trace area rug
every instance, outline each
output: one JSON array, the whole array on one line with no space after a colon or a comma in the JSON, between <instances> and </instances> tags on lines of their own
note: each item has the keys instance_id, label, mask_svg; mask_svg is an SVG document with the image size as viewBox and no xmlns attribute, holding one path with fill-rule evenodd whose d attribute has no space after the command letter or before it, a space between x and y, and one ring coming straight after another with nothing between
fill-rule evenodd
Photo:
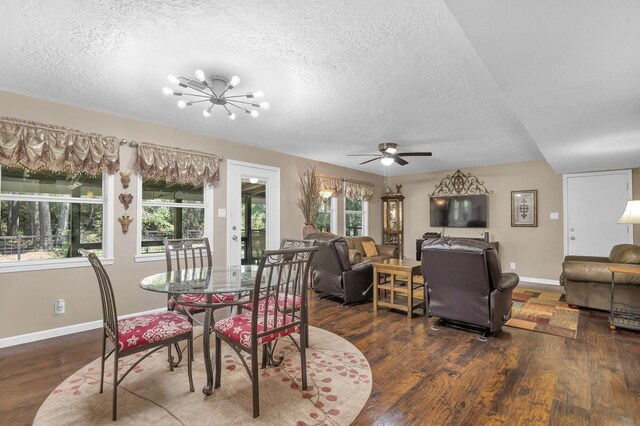
<instances>
[{"instance_id":1,"label":"area rug","mask_svg":"<svg viewBox=\"0 0 640 426\"><path fill-rule=\"evenodd\" d=\"M280 367L270 367L262 371L259 379L260 399L260 417L252 419L251 383L241 362L233 350L223 342L223 355L222 386L206 397L201 391L206 379L200 338L194 342L196 349L193 373L195 392L190 393L185 362L170 373L166 363L166 351L161 350L143 361L118 387L118 424L133 425L197 425L207 424L226 425L251 424L280 425L348 425L357 417L369 397L372 387L372 374L369 364L361 352L343 338L322 329L310 327L310 347L307 351L308 390L303 391L301 387L299 352L289 339L281 339L277 346L280 353L284 353L286 359ZM34 421L34 425L66 425L111 424L111 375L105 375L105 393L99 394L100 359L97 359L70 376L51 393L40 408ZM123 370L134 362L136 354L121 360L119 368ZM114 364L108 362L106 372Z\"/></svg>"},{"instance_id":2,"label":"area rug","mask_svg":"<svg viewBox=\"0 0 640 426\"><path fill-rule=\"evenodd\" d=\"M514 291L512 297L513 302L512 317L506 324L507 326L529 330L563 337L576 338L578 325L579 310L571 308L564 302L564 294L559 292L548 292L518 287Z\"/></svg>"}]
</instances>

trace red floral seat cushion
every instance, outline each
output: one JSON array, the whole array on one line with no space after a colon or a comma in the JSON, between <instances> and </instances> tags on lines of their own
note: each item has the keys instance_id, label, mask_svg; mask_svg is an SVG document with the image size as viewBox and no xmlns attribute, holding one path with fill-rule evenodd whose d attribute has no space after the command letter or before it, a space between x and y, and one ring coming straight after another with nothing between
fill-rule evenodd
<instances>
[{"instance_id":1,"label":"red floral seat cushion","mask_svg":"<svg viewBox=\"0 0 640 426\"><path fill-rule=\"evenodd\" d=\"M192 331L192 325L188 322L186 318L177 313L168 311L168 312L157 313L141 315L127 318L118 321L118 343L120 351L126 351L134 349L164 340L179 335L188 333Z\"/></svg>"},{"instance_id":2,"label":"red floral seat cushion","mask_svg":"<svg viewBox=\"0 0 640 426\"><path fill-rule=\"evenodd\" d=\"M286 308L289 312L293 306L294 309L299 309L301 305L302 301L301 296L295 296L295 297L291 294L278 294L278 307L281 311L285 309L285 298L286 300ZM266 301L267 300L263 299L258 302L259 312L264 312ZM242 305L242 307L249 310L253 310L253 305L252 301ZM273 298L272 296L269 302L269 310L273 311L274 304L273 302ZM246 300L250 300L247 297Z\"/></svg>"},{"instance_id":3,"label":"red floral seat cushion","mask_svg":"<svg viewBox=\"0 0 640 426\"><path fill-rule=\"evenodd\" d=\"M205 308L198 306L184 306L177 303L170 298L167 303L168 310L183 309L188 309L191 313L195 313L204 312ZM207 303L207 296L203 294L184 294L180 296L184 301L194 303ZM230 294L222 294L218 295L214 294L212 296L212 303L226 303L234 301L234 295Z\"/></svg>"},{"instance_id":4,"label":"red floral seat cushion","mask_svg":"<svg viewBox=\"0 0 640 426\"><path fill-rule=\"evenodd\" d=\"M215 330L219 333L247 348L251 348L251 312L244 313L228 317L218 321L215 324ZM300 328L299 325L295 325L258 338L257 345L262 345L286 336L290 334L299 332ZM293 320L291 316L280 313L276 314L271 313L267 315L267 329L274 328L274 323L278 322L275 327L283 326L292 322ZM263 315L258 315L258 323L257 330L260 334L265 328Z\"/></svg>"}]
</instances>

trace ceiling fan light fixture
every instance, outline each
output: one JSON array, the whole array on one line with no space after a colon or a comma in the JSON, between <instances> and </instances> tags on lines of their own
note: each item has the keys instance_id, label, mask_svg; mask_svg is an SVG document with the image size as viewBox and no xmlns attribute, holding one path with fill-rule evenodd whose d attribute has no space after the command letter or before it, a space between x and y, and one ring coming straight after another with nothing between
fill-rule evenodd
<instances>
[{"instance_id":1,"label":"ceiling fan light fixture","mask_svg":"<svg viewBox=\"0 0 640 426\"><path fill-rule=\"evenodd\" d=\"M387 153L391 154L395 154L397 152L397 148L395 147L388 147L386 150Z\"/></svg>"},{"instance_id":2,"label":"ceiling fan light fixture","mask_svg":"<svg viewBox=\"0 0 640 426\"><path fill-rule=\"evenodd\" d=\"M392 157L388 156L383 156L380 161L381 161L381 164L385 166L389 166L393 164L394 163L394 159Z\"/></svg>"}]
</instances>

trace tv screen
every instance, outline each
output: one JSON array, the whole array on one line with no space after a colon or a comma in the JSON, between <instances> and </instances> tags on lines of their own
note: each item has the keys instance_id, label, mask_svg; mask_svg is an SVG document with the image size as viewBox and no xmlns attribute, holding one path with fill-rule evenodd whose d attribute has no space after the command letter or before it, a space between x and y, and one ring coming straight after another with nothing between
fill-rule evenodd
<instances>
[{"instance_id":1,"label":"tv screen","mask_svg":"<svg viewBox=\"0 0 640 426\"><path fill-rule=\"evenodd\" d=\"M471 195L467 196L430 197L430 227L469 227L482 228L486 227L487 219L487 199L486 195Z\"/></svg>"}]
</instances>

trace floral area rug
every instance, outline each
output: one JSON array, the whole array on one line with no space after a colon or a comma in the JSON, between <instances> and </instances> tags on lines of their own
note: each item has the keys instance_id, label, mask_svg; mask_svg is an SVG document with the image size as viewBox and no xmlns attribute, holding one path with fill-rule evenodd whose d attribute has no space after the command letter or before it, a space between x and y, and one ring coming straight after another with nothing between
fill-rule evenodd
<instances>
[{"instance_id":1,"label":"floral area rug","mask_svg":"<svg viewBox=\"0 0 640 426\"><path fill-rule=\"evenodd\" d=\"M357 417L368 399L372 388L372 374L369 364L361 352L343 338L322 329L310 327L310 347L307 351L308 390L302 391L300 372L300 355L290 339L280 339L276 350L286 356L280 367L272 367L262 370L259 378L260 400L260 416L254 420L252 415L251 382L237 354L226 344L222 342L222 385L209 396L205 396L201 390L206 381L201 338L194 340L195 358L193 365L194 393L190 392L185 360L173 372L169 371L166 360L166 351L160 350L142 362L118 387L118 424L133 425L199 425L206 424L227 425L250 424L281 425L348 425ZM53 391L40 408L34 421L34 425L74 425L113 424L111 417L112 364L110 357L105 365L105 392L99 394L100 363L98 359L74 373ZM125 371L136 359L136 354L120 360L119 371Z\"/></svg>"},{"instance_id":2,"label":"floral area rug","mask_svg":"<svg viewBox=\"0 0 640 426\"><path fill-rule=\"evenodd\" d=\"M540 332L563 337L576 338L578 326L579 310L571 308L564 302L564 294L559 292L548 292L518 287L514 291L512 297L513 302L512 317L506 324L507 326Z\"/></svg>"}]
</instances>

